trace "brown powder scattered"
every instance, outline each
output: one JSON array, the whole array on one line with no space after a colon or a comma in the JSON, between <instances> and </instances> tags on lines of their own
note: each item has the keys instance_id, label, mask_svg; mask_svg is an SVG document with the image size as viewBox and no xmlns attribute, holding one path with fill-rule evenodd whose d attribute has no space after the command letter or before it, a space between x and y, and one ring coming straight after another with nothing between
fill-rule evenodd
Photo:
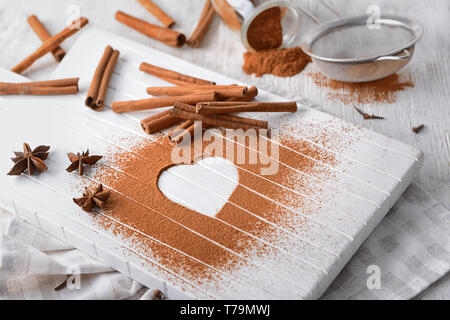
<instances>
[{"instance_id":1,"label":"brown powder scattered","mask_svg":"<svg viewBox=\"0 0 450 320\"><path fill-rule=\"evenodd\" d=\"M257 16L252 22L248 28L247 37L248 42L253 49L257 51L278 48L282 45L283 39L283 35L281 21L281 11L280 7L275 7L264 11Z\"/></svg>"},{"instance_id":2,"label":"brown powder scattered","mask_svg":"<svg viewBox=\"0 0 450 320\"><path fill-rule=\"evenodd\" d=\"M415 86L413 81L410 76L405 80L401 80L399 74L394 74L386 78L370 82L362 83L355 83L343 82L330 79L320 73L309 74L316 85L334 90L328 93L328 98L339 100L346 104L363 103L392 103L396 102L398 92L405 90L406 88Z\"/></svg>"},{"instance_id":3,"label":"brown powder scattered","mask_svg":"<svg viewBox=\"0 0 450 320\"><path fill-rule=\"evenodd\" d=\"M113 157L114 165L121 169L121 173L109 167L104 167L96 173L96 179L113 189L109 204L105 214L151 237L152 239L127 228L118 226L105 217L98 217L99 225L133 241L136 247L143 253L174 272L178 273L199 284L204 280L218 275L205 264L223 271L229 271L250 263L208 240L208 238L231 250L251 260L254 252L261 256L269 254L275 249L222 222L223 221L272 243L275 230L273 226L258 218L260 217L287 229L293 228L293 222L297 231L305 220L300 216L263 197L259 196L242 186L238 186L230 197L230 201L217 213L216 218L208 217L168 200L160 191L157 184L160 173L171 165L171 150L173 146L167 138L159 138L158 142L145 142L133 148L131 152L116 153ZM308 205L311 201L294 194L287 200L286 191L269 181L289 185L290 181L298 181L297 174L283 167L277 174L267 177L268 181L239 169L239 183L281 203L301 208L305 214L314 214L314 210L308 212ZM293 163L291 150L280 148L280 159L307 173L312 173L316 166L314 162L300 156ZM305 143L299 142L294 145L309 156L331 162L333 157L328 154L323 156ZM259 163L240 165L238 167L258 174L261 166L268 167ZM302 193L311 194L321 192L313 186L302 183ZM196 261L157 242L158 240L200 261ZM205 149L208 144L202 145ZM254 214L249 214L246 209Z\"/></svg>"},{"instance_id":4,"label":"brown powder scattered","mask_svg":"<svg viewBox=\"0 0 450 320\"><path fill-rule=\"evenodd\" d=\"M255 74L259 77L265 74L272 74L281 77L288 77L293 76L301 72L311 61L310 57L304 53L300 47L294 47L296 48L284 49L273 49L256 52L248 52L244 54L244 62L243 71L248 74Z\"/></svg>"}]
</instances>

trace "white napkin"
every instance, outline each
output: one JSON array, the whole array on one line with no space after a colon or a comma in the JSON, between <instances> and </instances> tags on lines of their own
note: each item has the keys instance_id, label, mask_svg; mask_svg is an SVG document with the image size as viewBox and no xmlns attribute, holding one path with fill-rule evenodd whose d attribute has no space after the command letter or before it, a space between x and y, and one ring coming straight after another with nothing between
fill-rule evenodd
<instances>
[{"instance_id":1,"label":"white napkin","mask_svg":"<svg viewBox=\"0 0 450 320\"><path fill-rule=\"evenodd\" d=\"M80 251L44 232L24 221L4 211L0 211L0 229L2 233L0 237L0 299L139 299L150 299L153 295L152 290L144 287L139 283L86 255ZM80 273L79 282L73 278L67 278L79 272Z\"/></svg>"},{"instance_id":2,"label":"white napkin","mask_svg":"<svg viewBox=\"0 0 450 320\"><path fill-rule=\"evenodd\" d=\"M450 271L450 212L413 182L396 204L359 249L324 295L324 299L411 299ZM380 289L368 289L367 282L369 279L369 286L373 287L373 277L376 267L380 272Z\"/></svg>"}]
</instances>

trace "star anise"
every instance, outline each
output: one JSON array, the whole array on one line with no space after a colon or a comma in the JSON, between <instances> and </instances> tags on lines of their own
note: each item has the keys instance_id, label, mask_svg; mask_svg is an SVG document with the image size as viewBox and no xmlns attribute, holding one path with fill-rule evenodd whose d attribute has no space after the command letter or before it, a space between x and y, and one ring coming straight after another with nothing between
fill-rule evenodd
<instances>
[{"instance_id":1,"label":"star anise","mask_svg":"<svg viewBox=\"0 0 450 320\"><path fill-rule=\"evenodd\" d=\"M25 172L32 176L35 170L40 171L45 171L48 169L46 165L43 160L46 160L48 156L48 150L51 148L48 146L41 145L32 150L31 149L28 143L23 143L23 152L14 152L15 157L11 159L15 164L8 174L9 175L19 175Z\"/></svg>"},{"instance_id":2,"label":"star anise","mask_svg":"<svg viewBox=\"0 0 450 320\"><path fill-rule=\"evenodd\" d=\"M89 150L86 151L86 152L74 154L75 153L69 153L67 154L69 159L72 163L71 164L66 170L69 172L71 172L78 169L78 172L80 176L82 176L84 172L84 164L93 165L103 157L101 156L96 155L92 156L89 156Z\"/></svg>"},{"instance_id":3,"label":"star anise","mask_svg":"<svg viewBox=\"0 0 450 320\"><path fill-rule=\"evenodd\" d=\"M105 202L107 201L110 195L110 191L103 191L103 187L101 183L94 191L89 190L86 186L85 191L82 198L73 198L73 201L85 211L90 213L94 207L97 206L101 208L104 207Z\"/></svg>"}]
</instances>

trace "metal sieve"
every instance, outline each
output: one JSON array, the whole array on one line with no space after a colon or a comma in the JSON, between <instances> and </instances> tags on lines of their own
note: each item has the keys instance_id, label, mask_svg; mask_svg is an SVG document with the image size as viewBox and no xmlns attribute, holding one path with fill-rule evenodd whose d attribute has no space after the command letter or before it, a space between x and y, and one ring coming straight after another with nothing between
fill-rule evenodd
<instances>
[{"instance_id":1,"label":"metal sieve","mask_svg":"<svg viewBox=\"0 0 450 320\"><path fill-rule=\"evenodd\" d=\"M349 82L366 82L384 78L396 72L405 66L411 59L414 53L415 45L423 34L423 27L417 22L411 19L394 15L383 15L376 21L377 25L367 25L371 15L363 15L354 17L342 18L320 25L306 33L303 37L300 45L306 54L310 56L321 72L331 79ZM313 19L316 23L318 19Z\"/></svg>"}]
</instances>

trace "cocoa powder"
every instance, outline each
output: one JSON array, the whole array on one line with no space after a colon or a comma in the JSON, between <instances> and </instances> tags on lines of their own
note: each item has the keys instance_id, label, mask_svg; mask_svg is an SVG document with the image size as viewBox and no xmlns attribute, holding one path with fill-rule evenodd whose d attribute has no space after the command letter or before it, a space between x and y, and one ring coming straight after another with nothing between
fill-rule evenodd
<instances>
[{"instance_id":1,"label":"cocoa powder","mask_svg":"<svg viewBox=\"0 0 450 320\"><path fill-rule=\"evenodd\" d=\"M261 13L253 20L248 29L247 36L247 40L250 45L254 50L258 51L270 49L278 48L282 45L283 39L283 35L281 21L281 11L280 7L275 7L264 11Z\"/></svg>"},{"instance_id":2,"label":"cocoa powder","mask_svg":"<svg viewBox=\"0 0 450 320\"><path fill-rule=\"evenodd\" d=\"M346 104L363 103L393 103L396 101L398 92L403 91L407 88L411 88L416 86L410 76L405 77L405 79L400 78L399 74L394 74L386 78L374 81L362 83L355 83L343 82L330 79L320 73L313 73L308 75L310 75L316 85L330 89L333 91L328 93L328 97L334 100L336 99L341 101Z\"/></svg>"},{"instance_id":3,"label":"cocoa powder","mask_svg":"<svg viewBox=\"0 0 450 320\"><path fill-rule=\"evenodd\" d=\"M250 45L256 52L246 52L244 55L244 62L243 71L248 74L254 74L259 77L265 74L272 74L281 77L288 77L293 76L301 72L308 64L312 60L299 47L284 49L279 49L283 42L282 17L283 13L281 7L275 7L264 11L255 18L250 25L247 34L247 40Z\"/></svg>"},{"instance_id":4,"label":"cocoa powder","mask_svg":"<svg viewBox=\"0 0 450 320\"><path fill-rule=\"evenodd\" d=\"M294 48L286 49L273 49L255 52L246 52L244 55L244 62L243 71L248 74L254 74L259 77L265 74L272 74L281 77L288 77L293 76L299 73L311 62L311 58L303 52L299 46Z\"/></svg>"},{"instance_id":5,"label":"cocoa powder","mask_svg":"<svg viewBox=\"0 0 450 320\"><path fill-rule=\"evenodd\" d=\"M282 166L274 176L268 176L264 179L257 175L261 166L266 166L260 163L237 165L239 169L239 183L229 200L214 218L203 215L169 200L158 190L158 179L161 172L173 165L171 158L171 150L173 146L167 138L160 137L154 142L145 142L133 147L131 151L115 153L110 159L113 165L121 171L103 166L96 174L96 179L113 189L105 214L138 231L112 223L107 217L98 217L97 221L100 226L132 241L138 251L161 264L170 270L183 275L195 283L214 276L215 272L209 266L226 272L243 265L241 258L208 240L209 239L251 260L250 252L257 252L260 257L270 253L274 249L247 234L253 235L267 241L275 241L276 227L261 220L264 219L288 230L301 225L305 218L288 210L280 204L301 208L302 212L307 215L314 215L317 205L279 187L270 181L291 186L297 181L305 194L319 194L320 190L298 179L298 174ZM294 158L293 151L280 147L280 160L306 173L313 173L318 164L305 157ZM307 143L300 141L292 142L284 138L281 142L310 157L326 163L333 164L333 155L315 149ZM159 243L159 241L198 260L196 261ZM259 195L250 190L255 190L264 196ZM208 143L204 143L203 150L207 147ZM247 148L246 154L247 160L249 156ZM246 234L236 229L244 230Z\"/></svg>"}]
</instances>

